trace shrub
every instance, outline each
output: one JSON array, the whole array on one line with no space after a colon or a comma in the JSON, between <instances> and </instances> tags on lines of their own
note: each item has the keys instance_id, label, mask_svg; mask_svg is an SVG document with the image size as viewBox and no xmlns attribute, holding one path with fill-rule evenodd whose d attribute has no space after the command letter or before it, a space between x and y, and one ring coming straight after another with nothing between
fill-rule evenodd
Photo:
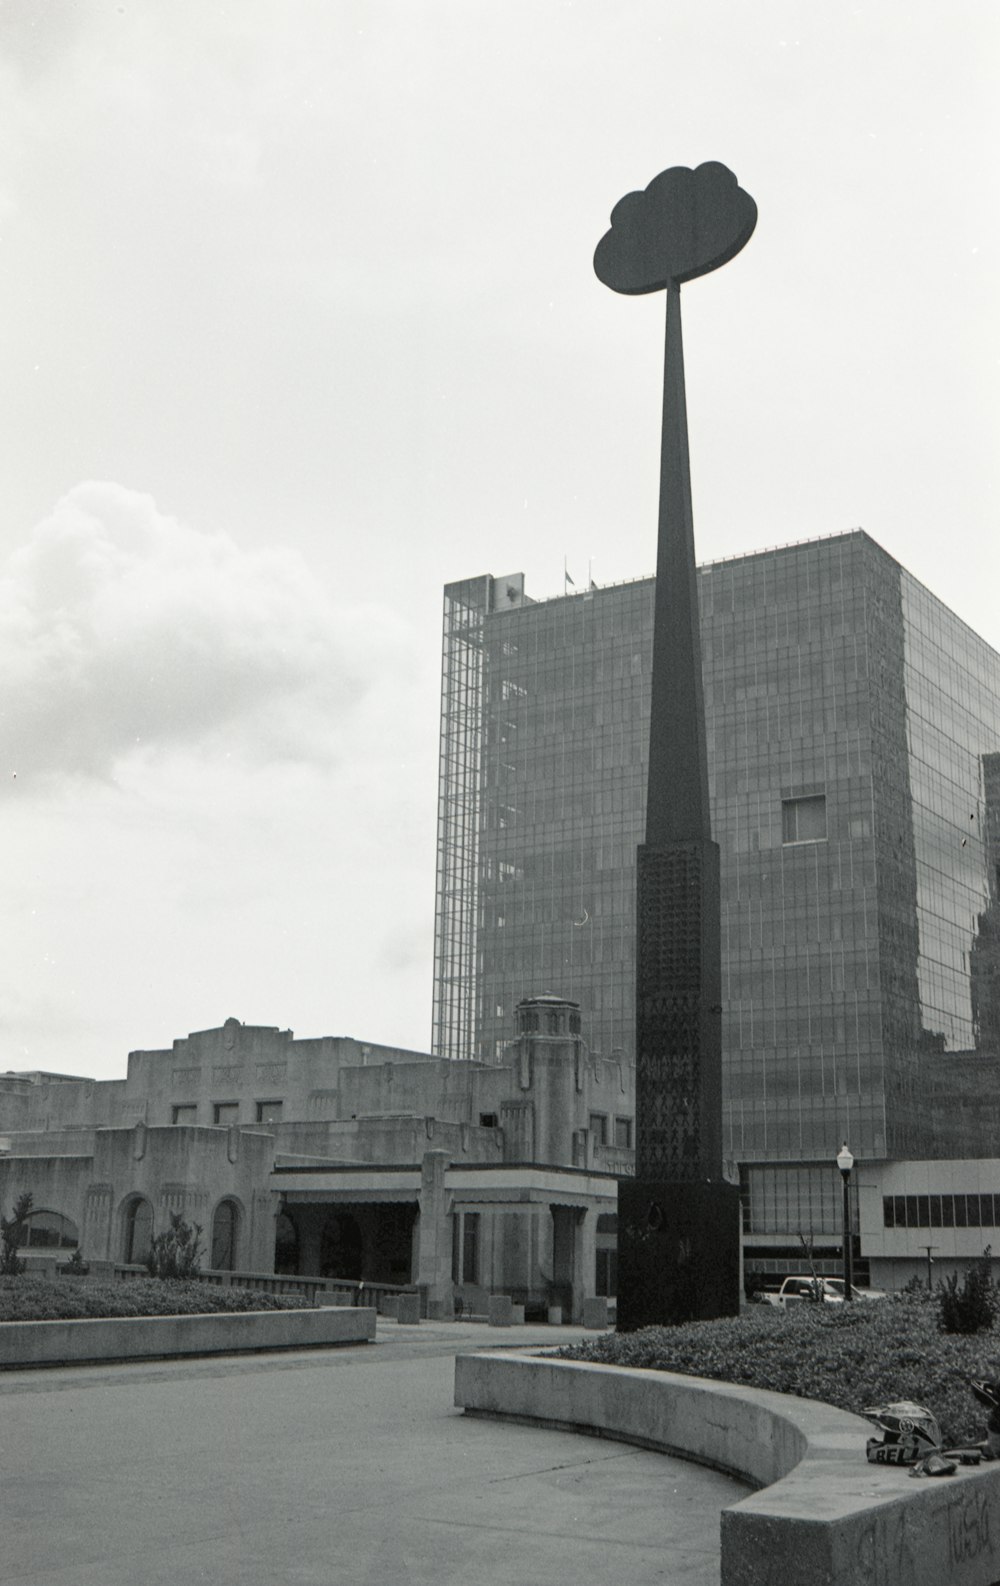
<instances>
[{"instance_id":1,"label":"shrub","mask_svg":"<svg viewBox=\"0 0 1000 1586\"><path fill-rule=\"evenodd\" d=\"M150 1276L159 1279L186 1279L196 1276L200 1269L200 1258L204 1250L200 1244L201 1224L187 1224L179 1213L172 1213L169 1228L153 1239L146 1263Z\"/></svg>"},{"instance_id":2,"label":"shrub","mask_svg":"<svg viewBox=\"0 0 1000 1586\"><path fill-rule=\"evenodd\" d=\"M801 1305L786 1313L771 1306L752 1306L742 1317L670 1327L649 1328L629 1334L608 1333L558 1351L564 1358L587 1359L614 1365L663 1370L722 1380L823 1401L860 1415L865 1407L910 1398L933 1411L950 1446L984 1437L982 1413L959 1377L996 1377L995 1363L974 1338L949 1337L938 1331L934 1306L903 1296L883 1301L845 1305Z\"/></svg>"},{"instance_id":3,"label":"shrub","mask_svg":"<svg viewBox=\"0 0 1000 1586\"><path fill-rule=\"evenodd\" d=\"M926 1300L932 1297L930 1292L921 1277L915 1274L907 1281L902 1290L903 1294L918 1300Z\"/></svg>"},{"instance_id":4,"label":"shrub","mask_svg":"<svg viewBox=\"0 0 1000 1586\"><path fill-rule=\"evenodd\" d=\"M27 1275L14 1281L0 1277L0 1322L38 1320L179 1315L266 1310L300 1309L311 1305L301 1294L275 1294L254 1290L216 1286L197 1281L165 1281L149 1278L105 1281L93 1278L75 1282L62 1277L58 1282Z\"/></svg>"},{"instance_id":5,"label":"shrub","mask_svg":"<svg viewBox=\"0 0 1000 1586\"><path fill-rule=\"evenodd\" d=\"M981 1258L968 1269L960 1286L955 1273L938 1285L938 1325L941 1331L950 1334L973 1334L992 1329L1000 1308L1000 1297L992 1277L991 1264L991 1247L987 1246Z\"/></svg>"},{"instance_id":6,"label":"shrub","mask_svg":"<svg viewBox=\"0 0 1000 1586\"><path fill-rule=\"evenodd\" d=\"M26 1263L16 1255L25 1232L27 1219L31 1209L33 1198L30 1193L24 1192L17 1198L11 1218L0 1218L0 1275L15 1277L25 1272Z\"/></svg>"},{"instance_id":7,"label":"shrub","mask_svg":"<svg viewBox=\"0 0 1000 1586\"><path fill-rule=\"evenodd\" d=\"M73 1276L83 1276L90 1270L83 1258L79 1245L73 1252L66 1264L64 1270L66 1275Z\"/></svg>"}]
</instances>

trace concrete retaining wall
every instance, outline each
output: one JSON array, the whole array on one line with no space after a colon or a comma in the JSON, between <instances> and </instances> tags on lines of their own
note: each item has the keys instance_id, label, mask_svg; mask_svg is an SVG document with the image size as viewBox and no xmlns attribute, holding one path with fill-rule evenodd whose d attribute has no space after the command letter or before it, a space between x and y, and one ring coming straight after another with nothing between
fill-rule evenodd
<instances>
[{"instance_id":1,"label":"concrete retaining wall","mask_svg":"<svg viewBox=\"0 0 1000 1586\"><path fill-rule=\"evenodd\" d=\"M357 1307L147 1317L11 1322L0 1324L0 1368L43 1366L56 1364L319 1347L371 1341L375 1336L376 1310Z\"/></svg>"},{"instance_id":2,"label":"concrete retaining wall","mask_svg":"<svg viewBox=\"0 0 1000 1586\"><path fill-rule=\"evenodd\" d=\"M783 1580L802 1586L992 1586L1000 1580L1000 1465L961 1469L951 1478L913 1480L908 1473L869 1465L864 1456L868 1422L823 1404L703 1379L502 1352L463 1355L456 1358L455 1403L469 1412L545 1422L679 1454L740 1476L761 1489L721 1513L722 1586L771 1586Z\"/></svg>"}]
</instances>

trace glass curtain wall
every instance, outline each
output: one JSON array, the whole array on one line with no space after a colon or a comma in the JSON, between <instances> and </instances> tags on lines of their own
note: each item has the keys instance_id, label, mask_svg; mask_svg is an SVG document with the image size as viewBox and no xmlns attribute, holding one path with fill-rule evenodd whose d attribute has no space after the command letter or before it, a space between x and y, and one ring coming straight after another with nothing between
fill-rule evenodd
<instances>
[{"instance_id":1,"label":"glass curtain wall","mask_svg":"<svg viewBox=\"0 0 1000 1586\"><path fill-rule=\"evenodd\" d=\"M933 1117L948 1104L948 1060L999 1062L1000 994L1000 658L862 531L704 566L699 583L713 832L722 858L723 1029L726 1153L736 1161L824 1161L846 1137L860 1158L934 1154L941 1146ZM513 1009L524 997L548 991L578 1001L591 1048L632 1057L634 1033L635 849L643 837L654 585L648 579L531 604L446 606L437 981L441 1026L464 1032L453 1053L495 1061L513 1034ZM960 1131L974 1145L971 1109Z\"/></svg>"}]
</instances>

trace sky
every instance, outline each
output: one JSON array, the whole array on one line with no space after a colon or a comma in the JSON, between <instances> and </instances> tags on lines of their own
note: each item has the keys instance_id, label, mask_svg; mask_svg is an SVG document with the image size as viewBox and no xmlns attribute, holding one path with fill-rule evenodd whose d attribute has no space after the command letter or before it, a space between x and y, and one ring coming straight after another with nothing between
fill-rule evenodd
<instances>
[{"instance_id":1,"label":"sky","mask_svg":"<svg viewBox=\"0 0 1000 1586\"><path fill-rule=\"evenodd\" d=\"M130 1048L157 1048L228 1018L427 1050L430 1037L442 585L467 576L523 571L534 598L561 595L565 566L578 585L648 576L654 565L664 297L623 298L599 284L591 260L615 202L670 165L728 164L760 209L754 238L726 268L684 287L684 330L697 551L704 561L861 527L1000 649L1000 540L996 525L1000 301L995 163L1000 15L991 0L823 6L794 0L160 0L0 0L0 423L6 441L0 480L0 1068L120 1077Z\"/></svg>"}]
</instances>

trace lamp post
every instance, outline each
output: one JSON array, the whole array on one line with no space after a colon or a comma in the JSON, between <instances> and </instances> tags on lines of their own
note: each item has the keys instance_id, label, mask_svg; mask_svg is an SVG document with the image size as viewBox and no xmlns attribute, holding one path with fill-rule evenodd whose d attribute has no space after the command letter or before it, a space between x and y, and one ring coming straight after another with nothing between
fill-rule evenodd
<instances>
[{"instance_id":1,"label":"lamp post","mask_svg":"<svg viewBox=\"0 0 1000 1586\"><path fill-rule=\"evenodd\" d=\"M844 1299L845 1303L852 1301L852 1255L850 1213L850 1178L855 1159L845 1141L835 1159L842 1178L843 1204L843 1265Z\"/></svg>"}]
</instances>

